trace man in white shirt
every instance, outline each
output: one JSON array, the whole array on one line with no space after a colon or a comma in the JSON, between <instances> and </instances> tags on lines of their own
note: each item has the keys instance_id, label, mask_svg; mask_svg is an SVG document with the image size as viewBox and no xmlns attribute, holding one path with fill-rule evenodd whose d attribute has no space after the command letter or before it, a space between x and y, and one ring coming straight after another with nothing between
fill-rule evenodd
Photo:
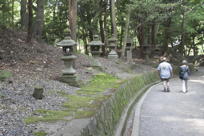
<instances>
[{"instance_id":1,"label":"man in white shirt","mask_svg":"<svg viewBox=\"0 0 204 136\"><path fill-rule=\"evenodd\" d=\"M169 80L173 75L172 69L173 71L171 64L167 62L167 61L166 57L162 57L161 60L162 61L157 68L158 71L161 79L163 81L164 91L165 92L170 92L169 84Z\"/></svg>"}]
</instances>

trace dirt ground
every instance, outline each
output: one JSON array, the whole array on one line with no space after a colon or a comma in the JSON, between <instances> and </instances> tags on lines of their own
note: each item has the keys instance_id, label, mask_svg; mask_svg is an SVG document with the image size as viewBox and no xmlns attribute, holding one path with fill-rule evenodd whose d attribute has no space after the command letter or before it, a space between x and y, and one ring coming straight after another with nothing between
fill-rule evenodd
<instances>
[{"instance_id":1,"label":"dirt ground","mask_svg":"<svg viewBox=\"0 0 204 136\"><path fill-rule=\"evenodd\" d=\"M77 88L58 81L58 77L60 77L62 73L61 72L64 68L63 62L61 61L62 53L62 49L42 43L39 43L34 40L30 43L26 43L26 33L15 31L3 28L0 28L0 70L7 70L12 73L12 77L3 82L0 82L0 125L0 136L13 136L14 134L17 136L31 136L33 131L40 130L48 130L50 136L55 136L58 132L62 131L64 127L71 126L69 130L65 131L73 131L74 121L75 125L79 127L78 129L83 128L87 124L87 119L75 120L71 122L59 122L52 124L41 123L37 124L25 125L22 120L26 117L31 115L33 111L40 108L53 110L60 109L60 105L66 100L57 95L57 91L66 89L68 94L72 94ZM99 72L103 72L111 74L123 79L127 79L142 73L154 69L149 65L147 65L145 60L138 59L134 59L132 64L128 64L125 60L117 59L108 59L105 57L95 58L82 54L76 54L77 58L75 64L76 74L79 80L85 83L89 81L93 75ZM33 88L37 85L43 86L47 91L45 99L37 102L32 96ZM94 68L97 63L100 64L100 69ZM83 121L82 125L77 125L77 123ZM76 130L77 131L72 134L81 132ZM53 90L50 94L49 90ZM23 108L26 111L22 111Z\"/></svg>"}]
</instances>

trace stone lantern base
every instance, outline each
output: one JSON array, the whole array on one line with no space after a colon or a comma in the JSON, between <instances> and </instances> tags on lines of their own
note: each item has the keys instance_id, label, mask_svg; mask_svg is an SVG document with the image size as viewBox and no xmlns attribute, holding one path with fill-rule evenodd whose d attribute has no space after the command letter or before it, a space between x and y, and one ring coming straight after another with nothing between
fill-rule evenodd
<instances>
[{"instance_id":1,"label":"stone lantern base","mask_svg":"<svg viewBox=\"0 0 204 136\"><path fill-rule=\"evenodd\" d=\"M79 87L79 83L78 83L76 75L65 75L63 74L60 78L61 81L65 83L68 83L69 85Z\"/></svg>"},{"instance_id":2,"label":"stone lantern base","mask_svg":"<svg viewBox=\"0 0 204 136\"><path fill-rule=\"evenodd\" d=\"M75 73L76 75L76 71L73 67L73 63L74 61L77 57L73 55L69 56L64 56L61 58L64 62L65 68L62 72L62 77L61 75L60 81L67 83L70 85L75 86L79 86L77 79Z\"/></svg>"},{"instance_id":3,"label":"stone lantern base","mask_svg":"<svg viewBox=\"0 0 204 136\"><path fill-rule=\"evenodd\" d=\"M114 50L110 50L112 51L108 54L108 58L111 59L117 59L118 57L118 55L116 51Z\"/></svg>"},{"instance_id":4,"label":"stone lantern base","mask_svg":"<svg viewBox=\"0 0 204 136\"><path fill-rule=\"evenodd\" d=\"M92 56L95 57L100 57L100 56L102 52L98 51L91 51Z\"/></svg>"}]
</instances>

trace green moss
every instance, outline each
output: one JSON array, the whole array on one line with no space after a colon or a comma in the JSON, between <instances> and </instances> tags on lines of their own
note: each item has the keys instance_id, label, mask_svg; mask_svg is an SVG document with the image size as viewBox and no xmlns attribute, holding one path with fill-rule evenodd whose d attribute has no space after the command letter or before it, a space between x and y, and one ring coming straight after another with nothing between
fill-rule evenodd
<instances>
[{"instance_id":1,"label":"green moss","mask_svg":"<svg viewBox=\"0 0 204 136\"><path fill-rule=\"evenodd\" d=\"M122 87L118 88L113 97L104 104L102 111L98 114L95 116L96 123L95 121L96 126L91 126L92 129L93 127L96 129L90 131L90 127L89 126L85 128L81 135L83 136L92 135L103 135L112 136L118 122L121 118L122 113L127 106L127 105L133 97L137 97L138 100L139 96L146 91L146 89L142 90L141 89L147 85L158 80L159 78L157 72L149 72L142 75L138 75L138 76L126 82Z\"/></svg>"},{"instance_id":2,"label":"green moss","mask_svg":"<svg viewBox=\"0 0 204 136\"><path fill-rule=\"evenodd\" d=\"M103 73L101 73L96 75L95 75L91 81L86 85L84 86L79 90L76 92L79 94L94 95L98 93L103 92L110 88L118 88L121 84L122 81L121 81L117 78L111 75Z\"/></svg>"},{"instance_id":3,"label":"green moss","mask_svg":"<svg viewBox=\"0 0 204 136\"><path fill-rule=\"evenodd\" d=\"M96 112L97 111L89 110L84 110L80 111L77 111L75 114L74 118L78 118L76 119L83 118L87 118L93 116Z\"/></svg>"},{"instance_id":4,"label":"green moss","mask_svg":"<svg viewBox=\"0 0 204 136\"><path fill-rule=\"evenodd\" d=\"M47 110L39 109L41 110L37 110L33 113L35 114L39 114L39 116L32 116L25 119L24 122L27 124L35 123L40 122L52 122L60 120L64 120L65 115L66 116L69 116L73 114L68 111L57 111Z\"/></svg>"},{"instance_id":5,"label":"green moss","mask_svg":"<svg viewBox=\"0 0 204 136\"><path fill-rule=\"evenodd\" d=\"M6 70L0 70L0 81L3 81L8 78L12 76L12 73Z\"/></svg>"},{"instance_id":6,"label":"green moss","mask_svg":"<svg viewBox=\"0 0 204 136\"><path fill-rule=\"evenodd\" d=\"M29 117L24 120L26 124L41 122L52 122L60 120L64 120L65 116L70 116L76 118L84 118L89 117L94 115L96 110L100 107L102 102L109 97L111 96L102 94L108 90L106 89L111 89L118 88L122 83L122 81L115 77L111 75L103 73L102 73L95 75L91 81L76 92L78 93L74 95L65 94L67 93L61 91L57 93L64 97L68 99L67 100L62 106L67 109L65 110L67 111L61 111L41 110L37 110L34 112L34 116ZM109 90L112 91L114 90Z\"/></svg>"},{"instance_id":7,"label":"green moss","mask_svg":"<svg viewBox=\"0 0 204 136\"><path fill-rule=\"evenodd\" d=\"M91 107L91 105L95 98L93 97L84 96L74 95L68 95L66 96L68 100L68 101L63 104L63 106L68 108L68 110L76 111L78 108L82 108L83 106L83 108L87 107Z\"/></svg>"},{"instance_id":8,"label":"green moss","mask_svg":"<svg viewBox=\"0 0 204 136\"><path fill-rule=\"evenodd\" d=\"M40 132L36 132L32 133L35 135L33 136L46 136L47 134L47 133L43 131L38 131Z\"/></svg>"}]
</instances>

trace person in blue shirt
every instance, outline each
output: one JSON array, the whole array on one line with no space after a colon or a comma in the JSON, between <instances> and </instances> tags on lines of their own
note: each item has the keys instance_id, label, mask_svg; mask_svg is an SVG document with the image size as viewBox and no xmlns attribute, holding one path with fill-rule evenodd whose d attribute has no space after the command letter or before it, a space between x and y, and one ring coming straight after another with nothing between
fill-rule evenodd
<instances>
[{"instance_id":1,"label":"person in blue shirt","mask_svg":"<svg viewBox=\"0 0 204 136\"><path fill-rule=\"evenodd\" d=\"M158 65L157 69L159 73L160 79L162 80L164 89L164 92L170 92L169 81L169 80L173 75L173 69L170 63L168 63L166 57L161 57L161 63Z\"/></svg>"},{"instance_id":2,"label":"person in blue shirt","mask_svg":"<svg viewBox=\"0 0 204 136\"><path fill-rule=\"evenodd\" d=\"M189 68L188 63L185 59L184 61L183 59L182 64L180 67L179 72L179 77L182 81L182 92L184 93L188 92L188 87L187 82L189 78L190 72Z\"/></svg>"}]
</instances>

